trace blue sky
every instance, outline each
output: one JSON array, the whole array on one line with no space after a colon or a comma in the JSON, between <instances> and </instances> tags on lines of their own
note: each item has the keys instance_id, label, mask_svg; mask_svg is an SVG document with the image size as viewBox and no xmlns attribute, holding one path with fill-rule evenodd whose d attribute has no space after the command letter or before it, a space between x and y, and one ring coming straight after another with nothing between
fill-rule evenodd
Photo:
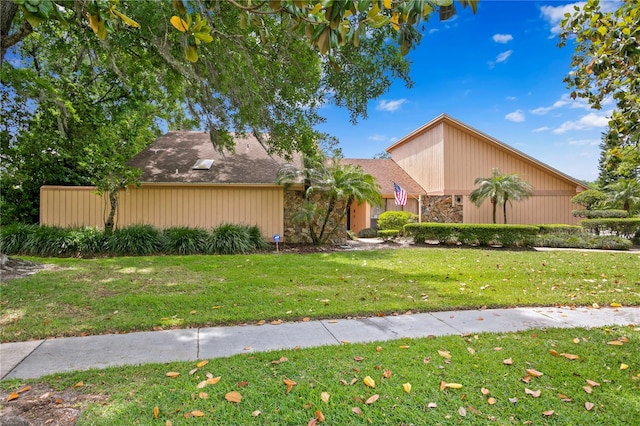
<instances>
[{"instance_id":1,"label":"blue sky","mask_svg":"<svg viewBox=\"0 0 640 426\"><path fill-rule=\"evenodd\" d=\"M412 63L411 75L415 85L409 90L398 80L387 93L369 103L369 118L352 125L347 111L331 106L325 107L321 112L328 120L319 129L337 137L346 158L371 158L399 139L441 114L445 113L575 178L591 181L597 179L601 137L606 128L612 105L607 103L602 110L593 110L582 100L571 100L563 79L568 73L574 46L570 44L561 49L557 45L558 24L564 13L573 9L574 2L546 0L542 1L513 0L509 1L479 0L477 15L456 2L457 15L451 20L439 22L437 15L432 15L426 26L421 44L409 56ZM610 8L616 3L601 0Z\"/></svg>"}]
</instances>

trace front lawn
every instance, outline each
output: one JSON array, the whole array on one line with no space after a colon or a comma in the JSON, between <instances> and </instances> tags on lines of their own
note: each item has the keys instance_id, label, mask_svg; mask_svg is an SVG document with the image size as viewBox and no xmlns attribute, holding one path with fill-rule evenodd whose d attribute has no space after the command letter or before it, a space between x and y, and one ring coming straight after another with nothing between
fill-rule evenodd
<instances>
[{"instance_id":1,"label":"front lawn","mask_svg":"<svg viewBox=\"0 0 640 426\"><path fill-rule=\"evenodd\" d=\"M640 305L640 255L632 253L552 252L434 248L410 249L332 252L311 254L273 254L222 256L181 256L127 257L96 259L55 259L29 258L34 261L54 264L58 268L29 277L2 282L0 323L3 343L50 337L161 329L323 318L477 308L569 304L582 305Z\"/></svg>"}]
</instances>

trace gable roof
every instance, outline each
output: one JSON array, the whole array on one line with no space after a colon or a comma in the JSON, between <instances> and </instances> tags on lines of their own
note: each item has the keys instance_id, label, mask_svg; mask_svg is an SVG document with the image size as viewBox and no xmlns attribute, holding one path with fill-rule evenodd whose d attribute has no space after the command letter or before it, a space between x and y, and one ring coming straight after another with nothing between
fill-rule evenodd
<instances>
[{"instance_id":1,"label":"gable roof","mask_svg":"<svg viewBox=\"0 0 640 426\"><path fill-rule=\"evenodd\" d=\"M376 182L381 186L381 195L394 195L394 190L393 183L396 183L406 190L409 195L426 195L427 193L419 184L396 163L390 159L341 159L342 163L349 164L356 166L361 166L365 172L370 174L374 177Z\"/></svg>"},{"instance_id":2,"label":"gable roof","mask_svg":"<svg viewBox=\"0 0 640 426\"><path fill-rule=\"evenodd\" d=\"M277 172L287 161L277 156L270 156L254 136L236 137L235 153L226 151L222 154L214 149L208 133L200 131L170 131L156 140L143 151L132 158L127 164L142 170L141 182L166 183L209 183L232 184L275 184ZM209 159L214 161L209 169L192 170L198 160ZM297 167L301 164L300 155L294 155L294 162Z\"/></svg>"},{"instance_id":3,"label":"gable roof","mask_svg":"<svg viewBox=\"0 0 640 426\"><path fill-rule=\"evenodd\" d=\"M563 180L583 189L587 189L586 185L578 180L506 144L454 118L448 115L443 113L427 123L402 138L387 148L386 151L390 153L396 148L409 142L417 136L442 123L448 124L458 128L472 135L502 151L506 151L511 155L521 160L545 171Z\"/></svg>"}]
</instances>

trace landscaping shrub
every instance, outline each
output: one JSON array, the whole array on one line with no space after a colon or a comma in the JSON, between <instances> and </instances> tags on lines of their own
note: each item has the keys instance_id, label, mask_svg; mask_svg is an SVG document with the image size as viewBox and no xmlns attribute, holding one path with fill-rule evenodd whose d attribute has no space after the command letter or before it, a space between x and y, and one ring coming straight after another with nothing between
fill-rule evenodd
<instances>
[{"instance_id":1,"label":"landscaping shrub","mask_svg":"<svg viewBox=\"0 0 640 426\"><path fill-rule=\"evenodd\" d=\"M388 229L384 230L380 230L377 232L377 236L381 238L385 241L387 241L391 240L395 238L400 234L400 230L391 229Z\"/></svg>"},{"instance_id":2,"label":"landscaping shrub","mask_svg":"<svg viewBox=\"0 0 640 426\"><path fill-rule=\"evenodd\" d=\"M172 254L188 255L189 254L202 254L206 252L208 234L206 230L202 229L186 227L171 227L163 230L164 243L166 252Z\"/></svg>"},{"instance_id":3,"label":"landscaping shrub","mask_svg":"<svg viewBox=\"0 0 640 426\"><path fill-rule=\"evenodd\" d=\"M580 226L576 225L556 224L545 224L543 225L536 225L539 229L539 234L543 235L552 234L563 234L580 235L584 233L584 229Z\"/></svg>"},{"instance_id":4,"label":"landscaping shrub","mask_svg":"<svg viewBox=\"0 0 640 426\"><path fill-rule=\"evenodd\" d=\"M415 223L417 220L417 215L410 212L402 211L386 211L381 213L379 217L377 222L377 226L378 230L397 230L402 232L404 226L408 223Z\"/></svg>"},{"instance_id":5,"label":"landscaping shrub","mask_svg":"<svg viewBox=\"0 0 640 426\"><path fill-rule=\"evenodd\" d=\"M267 250L271 248L270 244L262 237L262 233L260 229L256 224L247 228L249 235L250 240L254 247L254 250Z\"/></svg>"},{"instance_id":6,"label":"landscaping shrub","mask_svg":"<svg viewBox=\"0 0 640 426\"><path fill-rule=\"evenodd\" d=\"M64 256L75 255L77 252L77 242L72 237L69 231L63 228L55 226L35 226L32 233L31 231L22 246L22 252L29 255L45 257L54 256Z\"/></svg>"},{"instance_id":7,"label":"landscaping shrub","mask_svg":"<svg viewBox=\"0 0 640 426\"><path fill-rule=\"evenodd\" d=\"M628 212L624 210L619 210L612 209L608 210L573 210L571 214L575 217L590 218L624 218L628 217Z\"/></svg>"},{"instance_id":8,"label":"landscaping shrub","mask_svg":"<svg viewBox=\"0 0 640 426\"><path fill-rule=\"evenodd\" d=\"M628 218L624 219L586 219L581 221L580 224L583 228L597 235L604 233L608 233L631 240L636 238L640 233L640 218Z\"/></svg>"},{"instance_id":9,"label":"landscaping shrub","mask_svg":"<svg viewBox=\"0 0 640 426\"><path fill-rule=\"evenodd\" d=\"M539 247L568 248L600 249L619 250L629 250L632 246L631 241L617 236L598 236L586 234L578 235L570 233L568 234L556 233L558 234L542 234L537 237L535 245Z\"/></svg>"},{"instance_id":10,"label":"landscaping shrub","mask_svg":"<svg viewBox=\"0 0 640 426\"><path fill-rule=\"evenodd\" d=\"M26 242L31 234L34 233L38 225L11 224L0 228L0 252L10 255L12 255L24 253L24 247Z\"/></svg>"},{"instance_id":11,"label":"landscaping shrub","mask_svg":"<svg viewBox=\"0 0 640 426\"><path fill-rule=\"evenodd\" d=\"M164 245L161 232L157 229L150 225L131 225L123 228L119 228L108 234L108 238L107 245L109 253L115 255L149 255L161 253Z\"/></svg>"},{"instance_id":12,"label":"landscaping shrub","mask_svg":"<svg viewBox=\"0 0 640 426\"><path fill-rule=\"evenodd\" d=\"M532 245L538 232L538 227L530 225L513 225L479 224L441 223L412 223L405 225L404 230L407 234L412 235L415 243L423 243L427 240L436 240L441 243L446 243L459 242L463 244L474 245L501 245L506 247L513 246L523 246Z\"/></svg>"},{"instance_id":13,"label":"landscaping shrub","mask_svg":"<svg viewBox=\"0 0 640 426\"><path fill-rule=\"evenodd\" d=\"M213 229L207 241L207 252L218 254L238 254L247 253L253 251L255 246L252 241L247 226L231 224L223 224L218 227Z\"/></svg>"},{"instance_id":14,"label":"landscaping shrub","mask_svg":"<svg viewBox=\"0 0 640 426\"><path fill-rule=\"evenodd\" d=\"M373 228L365 228L361 230L357 234L359 238L373 238L377 237L377 230Z\"/></svg>"},{"instance_id":15,"label":"landscaping shrub","mask_svg":"<svg viewBox=\"0 0 640 426\"><path fill-rule=\"evenodd\" d=\"M108 249L108 235L103 230L92 227L84 227L82 228L74 228L69 230L72 237L76 242L77 246L77 254L83 257L96 256L94 255L106 253Z\"/></svg>"}]
</instances>

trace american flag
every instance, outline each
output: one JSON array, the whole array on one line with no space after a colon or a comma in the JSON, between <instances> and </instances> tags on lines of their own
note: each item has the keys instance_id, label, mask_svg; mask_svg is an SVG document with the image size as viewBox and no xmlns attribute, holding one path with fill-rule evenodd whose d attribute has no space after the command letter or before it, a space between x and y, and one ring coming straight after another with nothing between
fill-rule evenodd
<instances>
[{"instance_id":1,"label":"american flag","mask_svg":"<svg viewBox=\"0 0 640 426\"><path fill-rule=\"evenodd\" d=\"M395 204L404 206L407 202L407 194L406 190L394 182L394 192Z\"/></svg>"}]
</instances>

